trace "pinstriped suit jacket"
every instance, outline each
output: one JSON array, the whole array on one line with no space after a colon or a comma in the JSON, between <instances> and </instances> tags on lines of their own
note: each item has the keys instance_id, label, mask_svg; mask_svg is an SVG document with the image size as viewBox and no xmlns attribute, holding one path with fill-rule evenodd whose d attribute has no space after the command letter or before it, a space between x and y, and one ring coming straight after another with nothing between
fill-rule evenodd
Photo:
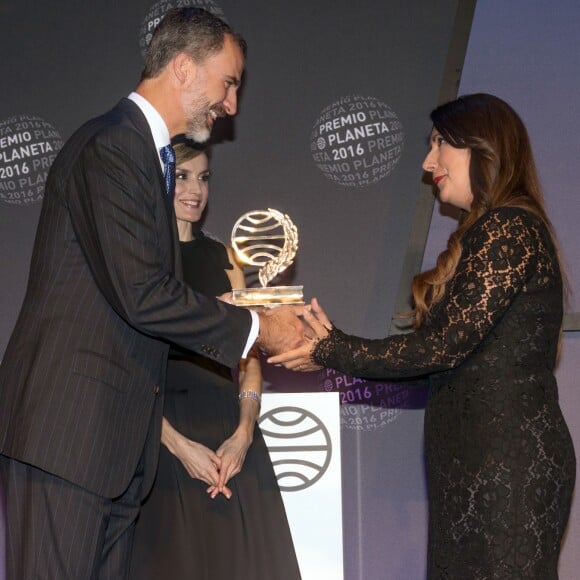
<instances>
[{"instance_id":1,"label":"pinstriped suit jacket","mask_svg":"<svg viewBox=\"0 0 580 580\"><path fill-rule=\"evenodd\" d=\"M161 421L161 397L169 340L230 366L238 363L251 326L249 313L192 292L180 279L175 222L150 130L139 108L125 98L113 110L81 127L67 142L53 164L47 181L24 303L0 369L0 453L31 464L108 498L118 496L127 488L141 455L145 450L147 483L151 482L155 470Z\"/></svg>"}]
</instances>

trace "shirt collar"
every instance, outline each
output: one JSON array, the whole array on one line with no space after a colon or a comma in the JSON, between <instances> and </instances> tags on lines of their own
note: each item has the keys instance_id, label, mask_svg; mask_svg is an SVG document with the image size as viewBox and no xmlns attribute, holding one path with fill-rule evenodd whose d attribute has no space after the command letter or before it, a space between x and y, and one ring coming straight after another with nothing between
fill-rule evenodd
<instances>
[{"instance_id":1,"label":"shirt collar","mask_svg":"<svg viewBox=\"0 0 580 580\"><path fill-rule=\"evenodd\" d=\"M162 167L164 166L160 156L160 149L170 143L170 136L168 128L165 122L159 113L147 99L135 92L131 92L128 98L136 104L143 113L150 128L160 161Z\"/></svg>"}]
</instances>

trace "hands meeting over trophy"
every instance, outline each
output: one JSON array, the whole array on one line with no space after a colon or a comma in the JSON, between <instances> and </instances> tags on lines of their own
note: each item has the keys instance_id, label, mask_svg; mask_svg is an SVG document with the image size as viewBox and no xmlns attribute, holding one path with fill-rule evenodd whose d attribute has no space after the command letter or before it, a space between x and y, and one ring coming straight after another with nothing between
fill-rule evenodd
<instances>
[{"instance_id":1,"label":"hands meeting over trophy","mask_svg":"<svg viewBox=\"0 0 580 580\"><path fill-rule=\"evenodd\" d=\"M273 308L265 309L258 313L260 320L260 329L256 344L262 350L272 355L280 355L287 352L294 352L302 347L305 341L306 330L301 318L306 307L299 305L284 305Z\"/></svg>"},{"instance_id":2,"label":"hands meeting over trophy","mask_svg":"<svg viewBox=\"0 0 580 580\"><path fill-rule=\"evenodd\" d=\"M314 363L311 358L314 349L321 339L326 338L332 329L332 324L315 297L308 305L282 305L270 308L262 308L257 312L260 319L260 332L256 342L257 346L263 351L270 355L267 362L292 370L304 372L320 370L321 366ZM219 299L225 302L232 303L232 292L220 295Z\"/></svg>"},{"instance_id":3,"label":"hands meeting over trophy","mask_svg":"<svg viewBox=\"0 0 580 580\"><path fill-rule=\"evenodd\" d=\"M326 338L332 329L332 325L325 312L319 304L316 298L312 298L311 303L301 308L302 317L305 324L303 336L303 339L299 346L268 358L268 362L272 364L281 365L290 370L305 372L319 370L323 367L313 362L312 358L312 354L321 340ZM273 313L279 309L273 309Z\"/></svg>"}]
</instances>

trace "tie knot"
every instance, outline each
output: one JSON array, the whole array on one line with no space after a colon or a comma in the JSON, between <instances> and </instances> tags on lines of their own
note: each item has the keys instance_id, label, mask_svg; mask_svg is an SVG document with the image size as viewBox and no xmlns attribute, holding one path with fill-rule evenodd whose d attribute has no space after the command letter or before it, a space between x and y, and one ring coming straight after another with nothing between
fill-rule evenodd
<instances>
[{"instance_id":1,"label":"tie knot","mask_svg":"<svg viewBox=\"0 0 580 580\"><path fill-rule=\"evenodd\" d=\"M167 145L162 147L160 151L161 158L164 164L175 164L176 160L175 151L171 145Z\"/></svg>"}]
</instances>

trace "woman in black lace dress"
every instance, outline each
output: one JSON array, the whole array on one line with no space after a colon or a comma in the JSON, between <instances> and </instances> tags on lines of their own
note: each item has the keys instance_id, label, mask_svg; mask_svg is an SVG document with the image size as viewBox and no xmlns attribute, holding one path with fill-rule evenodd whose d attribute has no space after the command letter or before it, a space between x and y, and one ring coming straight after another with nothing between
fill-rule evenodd
<instances>
[{"instance_id":1,"label":"woman in black lace dress","mask_svg":"<svg viewBox=\"0 0 580 580\"><path fill-rule=\"evenodd\" d=\"M280 491L264 439L256 422L259 414L262 378L259 360L254 352L240 362L239 391L235 388L230 369L194 353L174 348L169 353L161 447L156 481L142 508L136 527L130 579L138 580L300 580L300 574ZM183 143L175 145L177 164L174 203L180 242L184 279L193 289L217 297L245 284L243 275L230 249L197 229L207 202L209 173L207 155Z\"/></svg>"},{"instance_id":2,"label":"woman in black lace dress","mask_svg":"<svg viewBox=\"0 0 580 580\"><path fill-rule=\"evenodd\" d=\"M431 148L423 164L438 189L440 200L465 210L463 219L438 259L436 267L413 278L414 332L375 340L346 335L332 325L315 299L305 316L313 328L311 340L297 350L269 359L298 371L329 367L354 376L385 379L429 375L430 391L425 417L425 435L429 484L429 530L428 575L431 580L556 579L561 542L569 514L575 478L575 457L571 438L560 409L554 373L563 314L563 283L553 231L545 212L527 132L518 115L503 101L490 95L476 93L441 106L432 113Z\"/></svg>"}]
</instances>

